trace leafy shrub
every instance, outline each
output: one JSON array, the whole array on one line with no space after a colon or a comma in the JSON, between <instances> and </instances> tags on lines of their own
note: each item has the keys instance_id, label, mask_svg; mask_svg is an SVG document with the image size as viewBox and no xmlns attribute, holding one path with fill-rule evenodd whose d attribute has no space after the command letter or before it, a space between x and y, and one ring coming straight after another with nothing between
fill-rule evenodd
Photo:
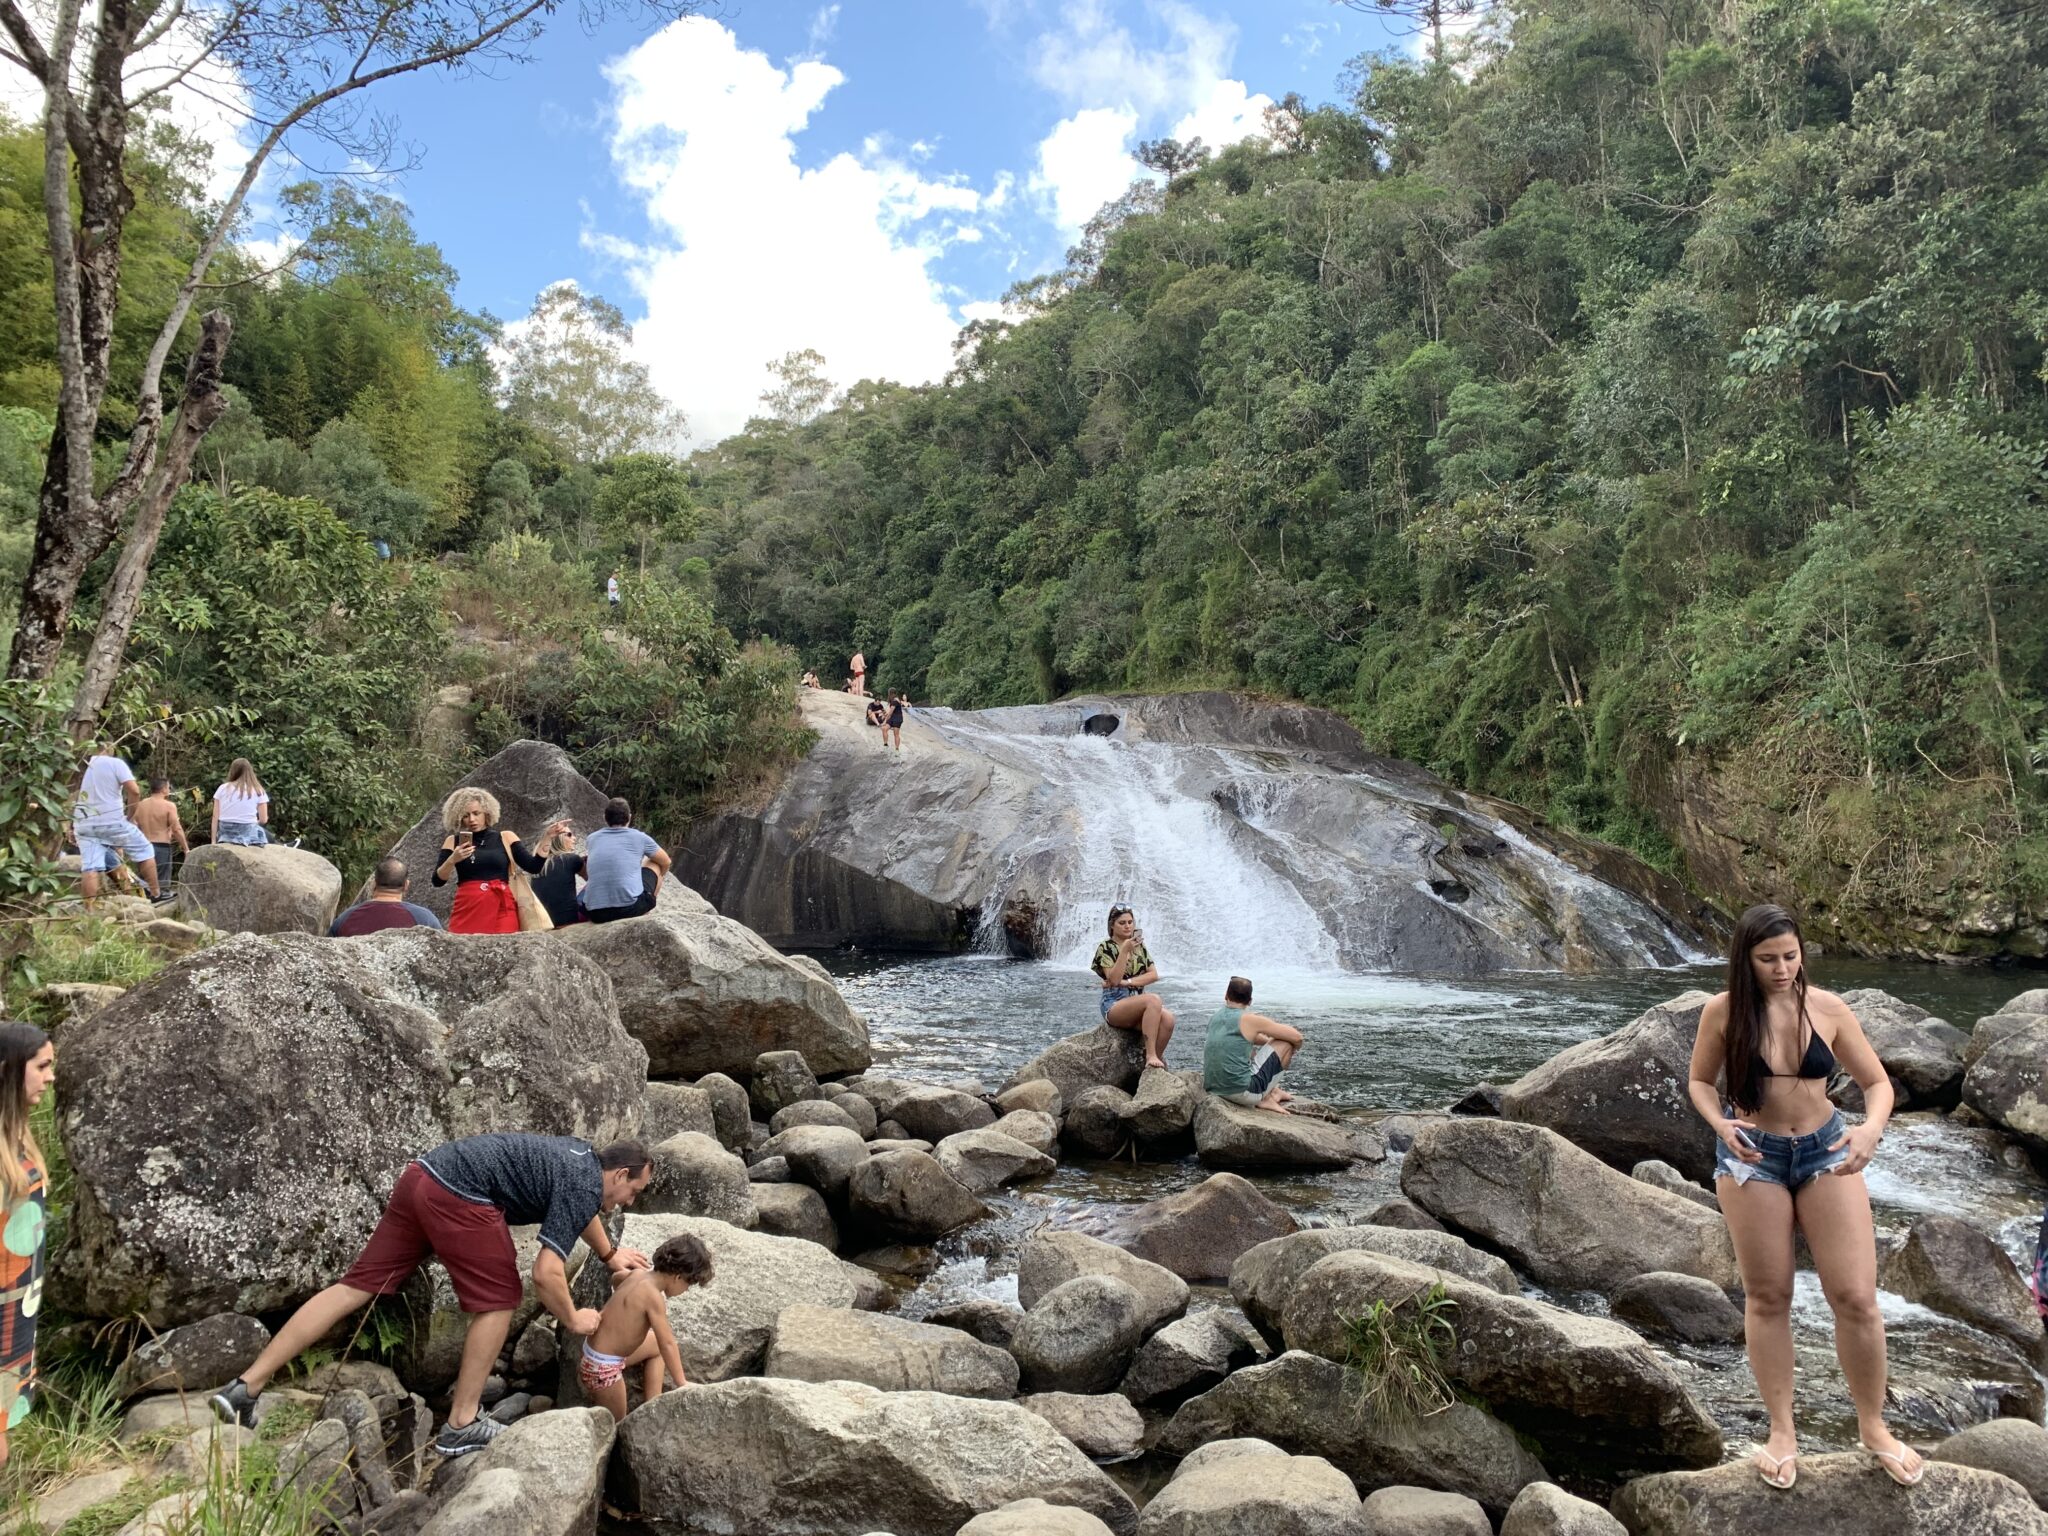
<instances>
[{"instance_id":1,"label":"leafy shrub","mask_svg":"<svg viewBox=\"0 0 2048 1536\"><path fill-rule=\"evenodd\" d=\"M1360 1413L1379 1426L1399 1427L1444 1410L1456 1399L1447 1371L1456 1346L1456 1329L1451 1315L1457 1307L1440 1281L1426 1290L1399 1303L1377 1300L1357 1317L1340 1319L1345 1330L1347 1365Z\"/></svg>"}]
</instances>

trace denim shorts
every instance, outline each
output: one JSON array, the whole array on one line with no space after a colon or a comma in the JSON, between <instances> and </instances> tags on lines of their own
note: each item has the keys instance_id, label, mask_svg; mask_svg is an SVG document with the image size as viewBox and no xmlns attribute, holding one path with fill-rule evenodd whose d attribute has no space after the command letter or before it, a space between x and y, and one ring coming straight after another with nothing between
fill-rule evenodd
<instances>
[{"instance_id":1,"label":"denim shorts","mask_svg":"<svg viewBox=\"0 0 2048 1536\"><path fill-rule=\"evenodd\" d=\"M137 865L155 858L155 848L136 825L123 816L75 821L74 832L80 850L81 871L91 873L112 873L123 855Z\"/></svg>"},{"instance_id":2,"label":"denim shorts","mask_svg":"<svg viewBox=\"0 0 2048 1536\"><path fill-rule=\"evenodd\" d=\"M267 846L269 841L266 830L261 824L252 823L221 821L214 840L217 844L258 847Z\"/></svg>"},{"instance_id":3,"label":"denim shorts","mask_svg":"<svg viewBox=\"0 0 2048 1536\"><path fill-rule=\"evenodd\" d=\"M1847 1125L1838 1110L1820 1130L1796 1138L1749 1129L1738 1133L1749 1139L1762 1155L1761 1163L1744 1163L1733 1156L1722 1141L1716 1140L1715 1177L1731 1176L1739 1185L1756 1179L1795 1191L1841 1164L1849 1154L1846 1147L1830 1150L1831 1145L1842 1138Z\"/></svg>"},{"instance_id":4,"label":"denim shorts","mask_svg":"<svg viewBox=\"0 0 2048 1536\"><path fill-rule=\"evenodd\" d=\"M1101 992L1100 1011L1102 1017L1106 1020L1111 1009L1116 1003L1126 998L1143 995L1141 989L1118 987L1104 987Z\"/></svg>"}]
</instances>

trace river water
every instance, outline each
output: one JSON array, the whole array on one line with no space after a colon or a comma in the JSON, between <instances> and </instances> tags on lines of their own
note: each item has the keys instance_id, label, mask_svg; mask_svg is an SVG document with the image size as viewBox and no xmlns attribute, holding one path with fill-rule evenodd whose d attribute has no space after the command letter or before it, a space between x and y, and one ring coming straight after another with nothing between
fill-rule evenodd
<instances>
[{"instance_id":1,"label":"river water","mask_svg":"<svg viewBox=\"0 0 2048 1536\"><path fill-rule=\"evenodd\" d=\"M1289 1082L1296 1091L1355 1113L1442 1109L1480 1081L1505 1083L1568 1046L1618 1028L1649 1006L1692 988L1719 990L1719 971L1709 967L1572 976L1526 973L1460 979L1346 974L1272 944L1208 955L1183 940L1158 956L1165 978L1157 989L1182 1023L1167 1057L1177 1068L1198 1066L1200 1032L1231 964L1254 976L1259 1008L1303 1028L1310 1042ZM1040 1049L1096 1023L1096 987L1077 961L1033 962L978 955L939 959L841 955L830 963L847 999L869 1019L878 1071L920 1079L977 1078L992 1089ZM2048 1188L2029 1160L1994 1135L1953 1125L1941 1116L1901 1116L1867 1177L1881 1229L1895 1228L1925 1209L1955 1214L1994 1235L2025 1269ZM1015 1300L1014 1248L1024 1232L1045 1221L1089 1227L1113 1210L1192 1186L1206 1175L1191 1156L1176 1162L1108 1165L1069 1160L1047 1181L1001 1197L995 1217L942 1245L940 1268L903 1299L909 1316L972 1294ZM1901 1433L1925 1441L2024 1401L2038 1417L2042 1383L2008 1346L1927 1309L1887 1296L1894 1410ZM1875 986L1965 1028L2037 979L2024 973L1875 964L1816 959L1814 982L1838 991ZM1802 1431L1809 1449L1852 1447L1855 1423L1832 1351L1832 1321L1811 1272L1802 1272L1795 1305ZM1344 1224L1398 1191L1399 1155L1343 1173L1261 1178L1261 1186L1308 1224ZM1762 1418L1740 1348L1682 1348L1673 1354L1738 1453L1762 1434ZM1547 1299L1583 1310L1604 1311L1599 1296L1558 1294Z\"/></svg>"}]
</instances>

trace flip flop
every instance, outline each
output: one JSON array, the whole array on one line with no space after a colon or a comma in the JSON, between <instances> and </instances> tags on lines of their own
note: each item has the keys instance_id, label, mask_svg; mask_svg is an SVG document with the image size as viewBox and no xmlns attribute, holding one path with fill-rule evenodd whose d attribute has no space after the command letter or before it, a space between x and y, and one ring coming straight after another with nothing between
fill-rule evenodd
<instances>
[{"instance_id":1,"label":"flip flop","mask_svg":"<svg viewBox=\"0 0 2048 1536\"><path fill-rule=\"evenodd\" d=\"M1767 1486L1780 1491L1787 1491L1794 1487L1798 1478L1797 1451L1780 1458L1760 1449L1756 1461L1760 1478ZM1790 1466L1790 1475L1783 1475L1784 1469ZM1765 1463L1771 1464L1766 1469Z\"/></svg>"},{"instance_id":2,"label":"flip flop","mask_svg":"<svg viewBox=\"0 0 2048 1536\"><path fill-rule=\"evenodd\" d=\"M1920 1483L1925 1474L1926 1464L1923 1458L1919 1469L1910 1476L1906 1475L1903 1454L1880 1451L1859 1439L1859 1444L1876 1458L1880 1466L1895 1483L1903 1487L1914 1487Z\"/></svg>"}]
</instances>

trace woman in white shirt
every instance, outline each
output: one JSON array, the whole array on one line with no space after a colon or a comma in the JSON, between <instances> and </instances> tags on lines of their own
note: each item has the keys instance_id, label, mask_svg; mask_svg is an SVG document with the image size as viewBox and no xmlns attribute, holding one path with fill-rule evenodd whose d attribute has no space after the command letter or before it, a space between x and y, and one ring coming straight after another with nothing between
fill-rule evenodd
<instances>
[{"instance_id":1,"label":"woman in white shirt","mask_svg":"<svg viewBox=\"0 0 2048 1536\"><path fill-rule=\"evenodd\" d=\"M214 792L212 808L212 842L244 846L265 846L268 841L266 829L270 798L247 758L236 758L227 779Z\"/></svg>"}]
</instances>

